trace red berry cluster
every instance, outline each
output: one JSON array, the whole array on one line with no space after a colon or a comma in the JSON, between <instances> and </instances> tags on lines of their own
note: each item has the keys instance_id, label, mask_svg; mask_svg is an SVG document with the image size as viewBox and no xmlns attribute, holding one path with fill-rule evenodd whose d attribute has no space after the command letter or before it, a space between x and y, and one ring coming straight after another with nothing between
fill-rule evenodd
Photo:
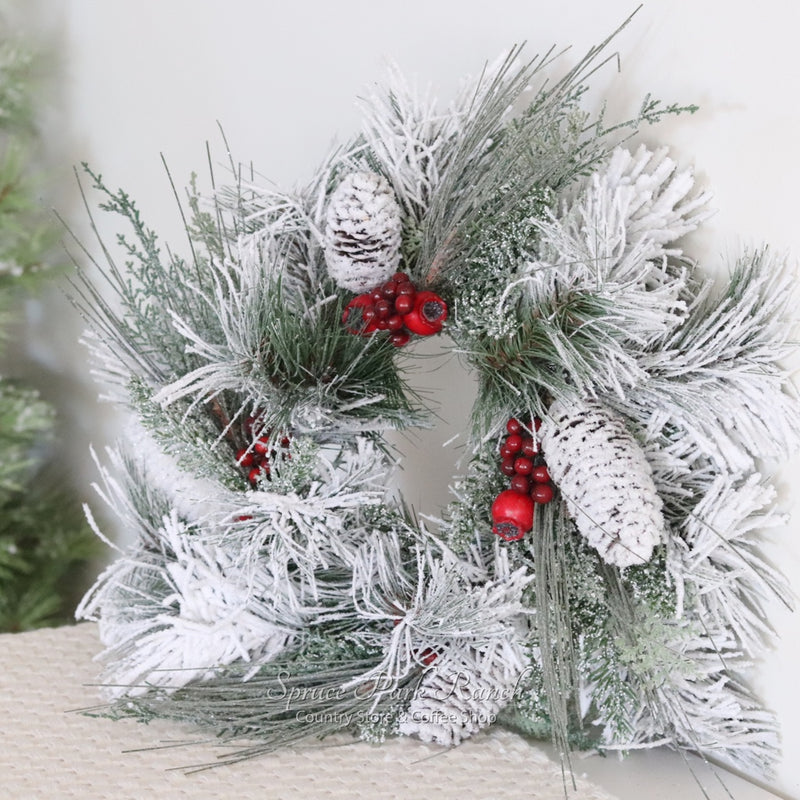
<instances>
[{"instance_id":1,"label":"red berry cluster","mask_svg":"<svg viewBox=\"0 0 800 800\"><path fill-rule=\"evenodd\" d=\"M539 430L542 421L535 417L532 428L513 417L507 424L507 436L500 449L502 459L500 469L510 480L510 489L501 492L492 504L493 533L508 541L514 541L522 538L532 527L536 503L547 504L553 499L554 493L549 473L537 439L531 433Z\"/></svg>"},{"instance_id":2,"label":"red berry cluster","mask_svg":"<svg viewBox=\"0 0 800 800\"><path fill-rule=\"evenodd\" d=\"M270 444L272 430L262 428L260 416L251 416L245 421L244 428L246 436L251 440L254 434L258 436L249 448L241 448L236 453L236 463L247 471L249 481L254 487L262 476L270 481L271 469L271 463L277 459L284 460L291 460L291 455L288 451L291 444L291 436L283 436L280 440L280 450Z\"/></svg>"},{"instance_id":3,"label":"red berry cluster","mask_svg":"<svg viewBox=\"0 0 800 800\"><path fill-rule=\"evenodd\" d=\"M386 283L370 292L359 294L349 302L343 313L342 322L352 334L369 335L377 331L389 331L392 344L399 348L409 342L411 334L429 336L440 332L448 312L447 305L441 297L430 291L418 291L405 272L396 272Z\"/></svg>"}]
</instances>

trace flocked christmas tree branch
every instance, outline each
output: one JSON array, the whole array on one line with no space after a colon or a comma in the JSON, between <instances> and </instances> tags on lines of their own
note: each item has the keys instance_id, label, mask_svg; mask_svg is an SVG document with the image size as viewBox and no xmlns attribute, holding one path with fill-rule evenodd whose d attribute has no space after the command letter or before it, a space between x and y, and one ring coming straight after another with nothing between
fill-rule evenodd
<instances>
[{"instance_id":1,"label":"flocked christmas tree branch","mask_svg":"<svg viewBox=\"0 0 800 800\"><path fill-rule=\"evenodd\" d=\"M47 463L51 457L56 425L54 409L33 389L7 375L0 377L0 631L17 631L70 621L76 595L85 587L77 585L81 572L98 548L80 513L79 505L62 486L62 476ZM34 144L37 140L33 110L34 59L32 53L6 30L0 30L0 345L7 345L9 327L18 317L17 310L32 289L42 284L52 265L52 248L56 239L54 226L36 199L42 177L33 173Z\"/></svg>"}]
</instances>

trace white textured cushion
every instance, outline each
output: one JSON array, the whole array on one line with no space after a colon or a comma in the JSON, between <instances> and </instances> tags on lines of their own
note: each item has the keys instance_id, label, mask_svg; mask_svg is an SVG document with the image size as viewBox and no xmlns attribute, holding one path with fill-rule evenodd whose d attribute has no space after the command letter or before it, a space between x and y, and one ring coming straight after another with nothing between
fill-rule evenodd
<instances>
[{"instance_id":1,"label":"white textured cushion","mask_svg":"<svg viewBox=\"0 0 800 800\"><path fill-rule=\"evenodd\" d=\"M129 800L229 798L252 800L308 798L354 800L361 798L438 798L562 800L564 793L560 768L536 747L508 731L492 730L451 750L406 739L393 740L379 747L339 737L238 764L187 775L181 768L211 761L223 751L211 744L183 744L198 738L191 731L166 721L142 725L130 720L115 722L70 712L97 704L95 682L98 668L91 658L100 648L94 624L84 624L74 627L0 636L0 798L12 800L57 800L64 798ZM586 800L608 800L610 795L580 779L574 796Z\"/></svg>"}]
</instances>

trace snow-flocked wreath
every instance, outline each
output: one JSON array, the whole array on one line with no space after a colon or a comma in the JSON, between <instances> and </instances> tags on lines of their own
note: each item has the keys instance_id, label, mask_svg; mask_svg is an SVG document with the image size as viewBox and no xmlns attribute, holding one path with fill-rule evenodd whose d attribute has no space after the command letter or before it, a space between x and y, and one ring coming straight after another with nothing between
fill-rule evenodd
<instances>
[{"instance_id":1,"label":"snow-flocked wreath","mask_svg":"<svg viewBox=\"0 0 800 800\"><path fill-rule=\"evenodd\" d=\"M780 360L789 349L791 276L765 249L742 256L723 282L704 277L679 244L708 215L708 196L665 150L623 146L640 125L688 109L645 101L636 118L614 126L582 109L579 101L602 46L554 83L540 80L551 68L549 56L520 65L519 50L481 74L446 111L395 77L390 88L365 100L363 132L321 164L309 185L290 194L263 188L233 163L233 188L216 190L208 203L192 187L187 226L192 245L186 259L161 250L129 197L90 173L107 209L127 217L135 236L120 239L130 264L103 268L117 294L110 303L87 278L77 285L97 366L137 419L97 488L136 538L82 602L78 616L100 621L110 715L185 720L244 744L235 758L344 729L373 742L398 733L453 746L494 721L569 747L616 749L664 743L718 757L752 772L766 769L777 751L775 724L740 677L771 637L763 603L786 587L759 551L758 532L782 521L759 463L786 457L800 441L800 413ZM417 518L385 488L392 463L383 433L425 423L426 411L404 382L412 339L444 331L478 381L468 464L441 519Z\"/></svg>"}]
</instances>

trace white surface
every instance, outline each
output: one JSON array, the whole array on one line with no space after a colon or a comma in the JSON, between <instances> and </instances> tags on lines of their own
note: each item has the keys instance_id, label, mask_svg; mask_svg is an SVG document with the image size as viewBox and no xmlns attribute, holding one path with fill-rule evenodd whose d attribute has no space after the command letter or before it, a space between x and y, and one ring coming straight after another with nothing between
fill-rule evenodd
<instances>
[{"instance_id":1,"label":"white surface","mask_svg":"<svg viewBox=\"0 0 800 800\"><path fill-rule=\"evenodd\" d=\"M0 716L15 723L0 727L0 800L291 800L382 800L427 797L509 800L524 796L530 800L566 800L560 767L537 748L512 733L497 729L452 751L406 738L393 740L378 748L344 736L318 741L216 769L192 772L190 767L210 764L233 751L198 738L192 729L162 721L141 725L132 720L113 721L85 716L74 711L95 706L97 666L90 659L99 644L94 624L84 624L76 627L0 636ZM576 791L569 793L570 800L615 800L607 792L579 777Z\"/></svg>"},{"instance_id":2,"label":"white surface","mask_svg":"<svg viewBox=\"0 0 800 800\"><path fill-rule=\"evenodd\" d=\"M631 0L573 0L563 3L522 0L408 0L404 3L223 0L28 0L11 8L14 15L39 31L57 67L52 106L45 118L49 163L62 185L59 207L84 238L87 230L70 176L71 166L87 159L114 187L123 186L137 199L148 221L179 249L183 242L178 214L158 155L162 151L178 184L183 186L192 170L205 174L205 141L210 140L217 164L225 160L216 121L222 123L236 159L250 162L283 187L306 179L335 137L343 140L356 131L359 119L352 98L381 77L386 59L396 60L403 70L435 85L446 101L462 77L512 44L527 39L531 55L556 44L573 46L560 63L566 68L634 10ZM615 44L621 55L621 75L610 65L598 77L595 93L610 92L610 114L634 112L646 91L667 101L698 102L698 114L668 121L645 134L650 141L667 143L713 187L719 212L689 249L713 267L721 254L736 254L742 245L769 241L776 249L800 253L797 192L800 170L796 150L800 135L800 76L795 63L800 4L787 0L764 0L757 4L719 0L650 0ZM27 342L40 364L39 382L66 397L65 410L71 417L72 472L94 475L85 454L89 437L99 445L113 434L114 418L100 415L90 403L82 355L73 342L80 326L61 297L56 296L43 308L33 308ZM799 621L777 604L770 612L782 638L778 649L758 673L766 701L778 710L783 725L786 755L775 781L782 791L800 797L800 696L793 685L800 652ZM409 499L422 511L437 512L458 450L441 451L426 434L424 451L415 449L423 439L406 442ZM443 442L465 425L470 386L451 361L420 381L444 390L442 413L449 425L435 434ZM800 512L769 552L800 586ZM638 774L631 764L620 796L643 797L634 776L650 777L647 763ZM800 459L781 473L785 496L791 502L800 472Z\"/></svg>"},{"instance_id":3,"label":"white surface","mask_svg":"<svg viewBox=\"0 0 800 800\"><path fill-rule=\"evenodd\" d=\"M392 740L379 747L357 742L343 735L217 769L185 775L187 767L212 763L227 751L199 738L192 729L163 721L142 725L131 720L113 721L85 716L74 711L95 707L97 666L90 659L99 646L95 625L83 624L75 627L0 636L0 719L14 722L0 727L0 800L139 800L143 798L252 800L322 798L334 800L435 797L445 800L609 800L631 798L639 800L672 800L704 797L709 800L767 800L772 795L721 771L713 771L691 758L692 770L677 767L672 753L659 751L635 754L628 760L573 757L574 786L568 781L566 794L560 766L546 749L496 727L452 750L406 738Z\"/></svg>"}]
</instances>

